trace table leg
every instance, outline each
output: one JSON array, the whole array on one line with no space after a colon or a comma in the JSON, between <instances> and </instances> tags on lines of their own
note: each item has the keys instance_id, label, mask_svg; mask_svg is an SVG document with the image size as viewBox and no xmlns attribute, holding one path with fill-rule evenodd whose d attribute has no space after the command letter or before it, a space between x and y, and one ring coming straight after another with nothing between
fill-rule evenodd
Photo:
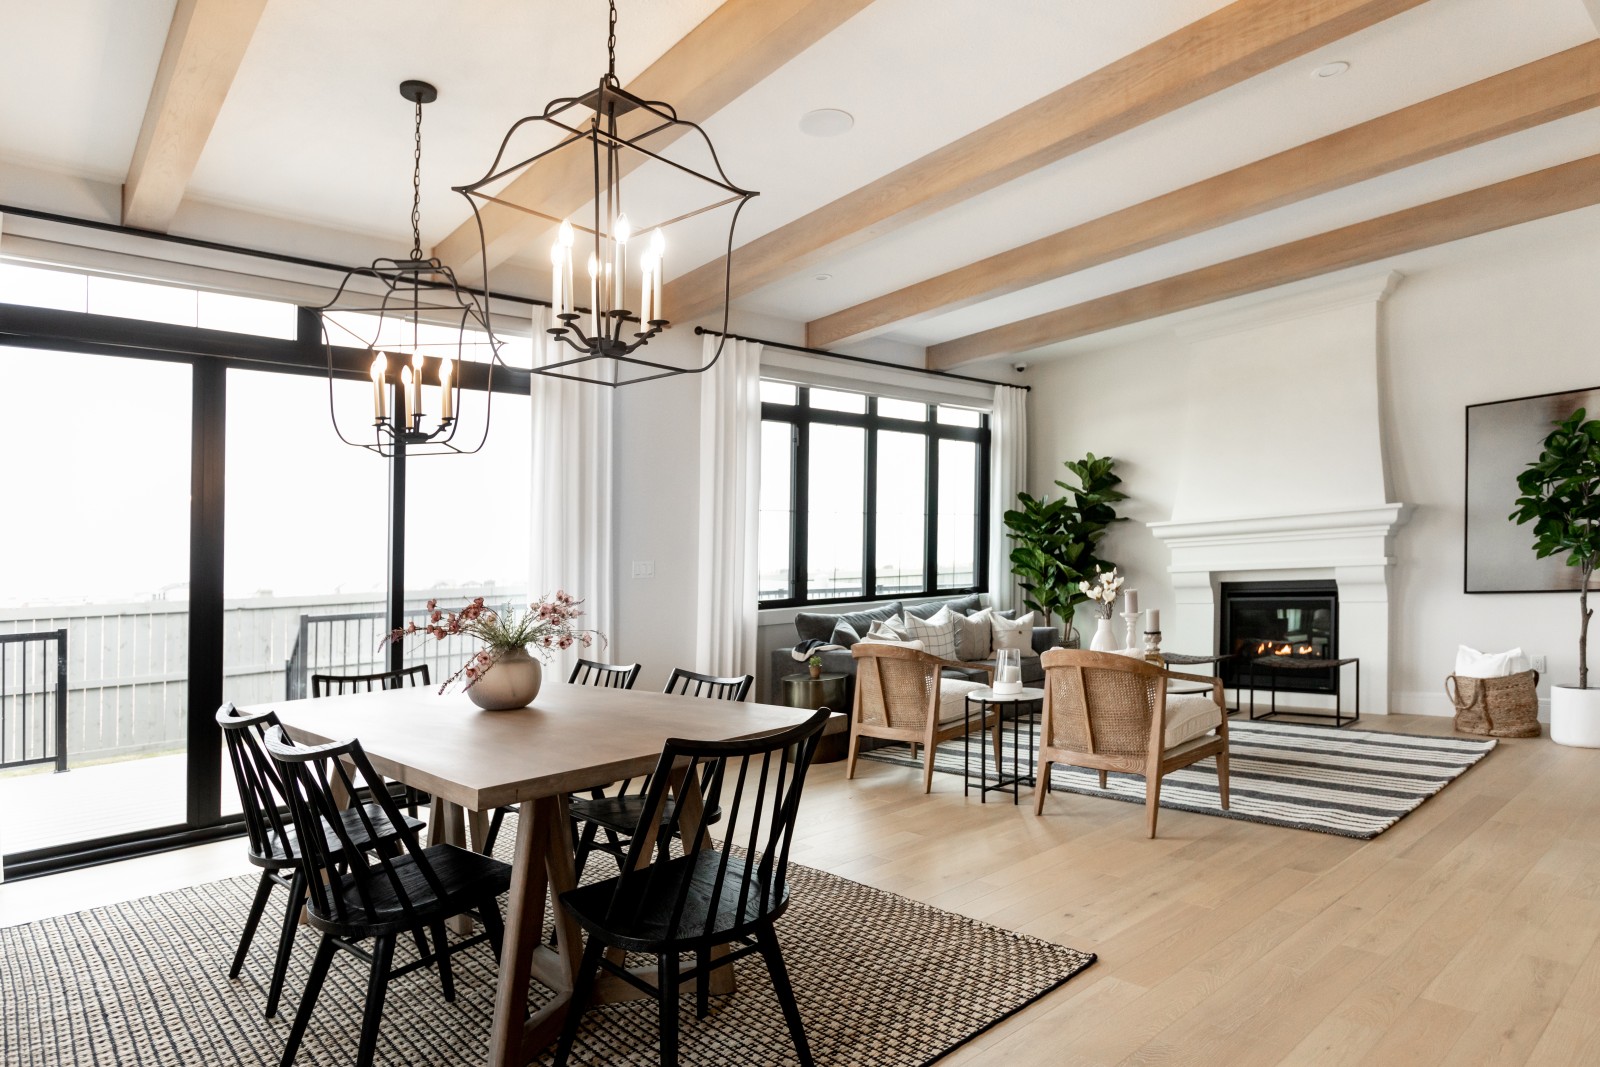
<instances>
[{"instance_id":1,"label":"table leg","mask_svg":"<svg viewBox=\"0 0 1600 1067\"><path fill-rule=\"evenodd\" d=\"M464 810L460 805L435 797L431 811L430 843L435 844L449 844L464 848L469 847L466 834ZM470 936L473 931L473 921L470 916L462 915L447 920L447 924L452 931L463 936Z\"/></svg>"}]
</instances>

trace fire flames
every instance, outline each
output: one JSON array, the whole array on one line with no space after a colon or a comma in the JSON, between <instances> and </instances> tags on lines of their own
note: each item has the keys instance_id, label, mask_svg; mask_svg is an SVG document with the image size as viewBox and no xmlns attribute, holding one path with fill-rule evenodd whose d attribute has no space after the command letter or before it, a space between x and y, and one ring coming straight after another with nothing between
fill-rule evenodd
<instances>
[{"instance_id":1,"label":"fire flames","mask_svg":"<svg viewBox=\"0 0 1600 1067\"><path fill-rule=\"evenodd\" d=\"M1289 656L1315 656L1315 650L1312 645L1306 644L1296 646L1290 643L1282 643L1266 641L1258 642L1255 654L1260 655Z\"/></svg>"}]
</instances>

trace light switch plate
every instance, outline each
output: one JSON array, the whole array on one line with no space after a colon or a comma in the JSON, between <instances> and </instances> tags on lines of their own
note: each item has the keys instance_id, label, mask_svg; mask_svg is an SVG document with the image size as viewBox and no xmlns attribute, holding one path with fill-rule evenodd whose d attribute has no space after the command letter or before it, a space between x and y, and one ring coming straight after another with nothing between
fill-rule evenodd
<instances>
[{"instance_id":1,"label":"light switch plate","mask_svg":"<svg viewBox=\"0 0 1600 1067\"><path fill-rule=\"evenodd\" d=\"M1542 674L1547 673L1547 658L1543 656L1531 657L1530 661L1532 669Z\"/></svg>"},{"instance_id":2,"label":"light switch plate","mask_svg":"<svg viewBox=\"0 0 1600 1067\"><path fill-rule=\"evenodd\" d=\"M632 567L632 576L635 578L644 578L646 579L654 577L654 565L653 560L647 560L643 561L634 561Z\"/></svg>"}]
</instances>

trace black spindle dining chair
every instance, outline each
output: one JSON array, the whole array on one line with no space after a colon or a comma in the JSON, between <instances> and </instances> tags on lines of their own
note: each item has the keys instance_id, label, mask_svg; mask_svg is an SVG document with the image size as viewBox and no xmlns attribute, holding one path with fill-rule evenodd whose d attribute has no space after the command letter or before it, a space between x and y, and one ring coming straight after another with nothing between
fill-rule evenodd
<instances>
[{"instance_id":1,"label":"black spindle dining chair","mask_svg":"<svg viewBox=\"0 0 1600 1067\"><path fill-rule=\"evenodd\" d=\"M668 739L651 778L645 805L619 876L563 893L560 901L589 935L554 1061L560 1067L567 1063L586 1003L601 967L659 1000L661 1064L677 1065L679 995L684 981L695 979L697 1018L708 1014L710 972L755 951L764 958L801 1065L813 1063L774 925L791 900L786 870L804 779L830 712L823 709L799 726L749 739L717 742ZM657 980L653 987L605 955L611 949L657 956ZM705 778L704 796L721 805L726 815L723 846L714 848L699 803ZM682 835L682 854L645 865L658 836ZM737 943L739 947L713 960L712 949ZM685 972L679 956L694 953L694 966Z\"/></svg>"},{"instance_id":2,"label":"black spindle dining chair","mask_svg":"<svg viewBox=\"0 0 1600 1067\"><path fill-rule=\"evenodd\" d=\"M620 864L624 855L624 843L639 821L651 781L646 778L635 791L632 780L623 781L614 793L596 792L587 798L575 796L569 799L569 810L576 829L581 824L576 846L575 869L580 877L591 852L597 848L614 856ZM754 681L753 675L720 677L674 668L664 689L665 693L741 702L746 699ZM707 821L714 822L721 816L713 803L707 806ZM605 831L605 842L596 839L599 830ZM659 843L664 850L668 838L662 837Z\"/></svg>"},{"instance_id":3,"label":"black spindle dining chair","mask_svg":"<svg viewBox=\"0 0 1600 1067\"><path fill-rule=\"evenodd\" d=\"M306 895L304 876L299 870L298 830L284 813L287 800L279 773L262 746L266 730L279 724L272 710L245 714L229 702L220 708L215 717L224 734L229 761L234 774L246 827L249 862L263 871L228 976L238 978L274 885L285 887L289 892L265 1009L267 1018L276 1014L284 983L287 965L298 925L298 916ZM360 816L348 809L338 815L353 846L360 851L386 847L399 832L379 807L368 805L366 816L376 835L369 834ZM413 819L404 821L413 831L423 825ZM338 841L330 843L331 851L339 853Z\"/></svg>"},{"instance_id":4,"label":"black spindle dining chair","mask_svg":"<svg viewBox=\"0 0 1600 1067\"><path fill-rule=\"evenodd\" d=\"M641 663L625 664L607 664L580 658L575 664L568 678L570 684L632 690L641 669ZM518 804L495 809L486 834L483 851L491 854L507 813L515 813L520 811ZM595 790L592 795L596 797L603 795L603 791Z\"/></svg>"},{"instance_id":5,"label":"black spindle dining chair","mask_svg":"<svg viewBox=\"0 0 1600 1067\"><path fill-rule=\"evenodd\" d=\"M635 663L630 665L608 664L582 659L578 659L568 679L570 684L588 685L632 690L641 669L641 664Z\"/></svg>"},{"instance_id":6,"label":"black spindle dining chair","mask_svg":"<svg viewBox=\"0 0 1600 1067\"><path fill-rule=\"evenodd\" d=\"M354 796L356 774L369 783L381 782L357 740L300 748L278 726L266 732L265 745L280 771L293 819L302 843L300 870L308 893L307 919L322 935L280 1064L291 1066L336 950L343 949L371 963L356 1067L371 1067L389 980L437 962L447 1001L455 998L449 955L488 939L498 962L504 933L496 898L510 887L511 868L506 864L452 844L420 847L415 830L404 823L392 798L380 788L373 792L384 817L401 828L390 847L371 854L358 852L335 803L332 783L337 781ZM433 934L433 950L398 968L392 963L397 936L409 933L420 938L424 931ZM473 914L484 924L484 932L449 945L444 922L461 914ZM365 807L352 808L367 834L375 835L377 824ZM307 831L327 823L334 837ZM356 943L373 938L370 952Z\"/></svg>"},{"instance_id":7,"label":"black spindle dining chair","mask_svg":"<svg viewBox=\"0 0 1600 1067\"><path fill-rule=\"evenodd\" d=\"M311 675L311 696L315 698L354 693L385 691L402 688L425 687L432 685L429 664L424 663L396 670L356 675ZM418 814L418 806L431 800L429 794L398 783L388 783L389 792L406 805L409 814L414 817Z\"/></svg>"}]
</instances>

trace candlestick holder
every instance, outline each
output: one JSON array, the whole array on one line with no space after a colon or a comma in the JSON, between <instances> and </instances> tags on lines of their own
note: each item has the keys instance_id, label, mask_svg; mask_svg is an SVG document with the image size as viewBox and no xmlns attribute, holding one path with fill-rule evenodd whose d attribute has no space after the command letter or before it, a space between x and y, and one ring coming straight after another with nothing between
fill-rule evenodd
<instances>
[{"instance_id":1,"label":"candlestick holder","mask_svg":"<svg viewBox=\"0 0 1600 1067\"><path fill-rule=\"evenodd\" d=\"M1158 630L1144 631L1144 650L1147 659L1160 656L1160 648L1162 637L1162 631Z\"/></svg>"},{"instance_id":2,"label":"candlestick holder","mask_svg":"<svg viewBox=\"0 0 1600 1067\"><path fill-rule=\"evenodd\" d=\"M1142 614L1141 612L1125 612L1120 613L1125 622L1125 635L1123 648L1131 649L1137 647L1137 626Z\"/></svg>"}]
</instances>

